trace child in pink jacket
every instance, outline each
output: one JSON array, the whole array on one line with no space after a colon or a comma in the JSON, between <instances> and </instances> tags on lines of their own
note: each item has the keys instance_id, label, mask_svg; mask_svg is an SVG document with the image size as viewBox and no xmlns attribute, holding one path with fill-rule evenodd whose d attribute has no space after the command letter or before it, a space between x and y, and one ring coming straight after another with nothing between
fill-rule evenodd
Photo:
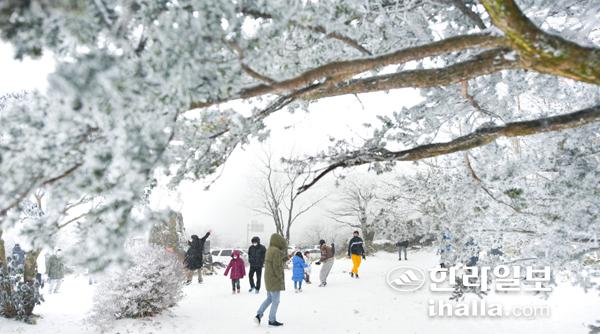
<instances>
[{"instance_id":1,"label":"child in pink jacket","mask_svg":"<svg viewBox=\"0 0 600 334\"><path fill-rule=\"evenodd\" d=\"M245 275L245 265L243 260L240 256L240 252L238 250L234 250L232 254L232 258L229 263L225 271L224 275L227 276L230 271L230 276L232 284L232 293L235 294L237 289L237 293L240 293L240 281Z\"/></svg>"}]
</instances>

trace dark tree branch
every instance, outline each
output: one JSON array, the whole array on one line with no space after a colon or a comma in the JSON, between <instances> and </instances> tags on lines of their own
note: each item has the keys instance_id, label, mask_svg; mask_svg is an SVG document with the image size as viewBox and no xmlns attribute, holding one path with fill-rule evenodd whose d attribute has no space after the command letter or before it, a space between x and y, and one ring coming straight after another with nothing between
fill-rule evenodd
<instances>
[{"instance_id":1,"label":"dark tree branch","mask_svg":"<svg viewBox=\"0 0 600 334\"><path fill-rule=\"evenodd\" d=\"M426 88L449 85L473 78L498 72L502 70L518 68L518 62L504 57L509 50L503 49L495 49L484 52L469 60L442 68L434 69L412 70L361 79L356 79L352 80L332 86L327 86L314 92L305 94L302 98L310 100L349 94L364 93L394 89L411 87L418 88Z\"/></svg>"},{"instance_id":2,"label":"dark tree branch","mask_svg":"<svg viewBox=\"0 0 600 334\"><path fill-rule=\"evenodd\" d=\"M504 120L498 115L490 111L485 109L475 100L474 96L470 95L468 91L468 81L463 81L462 84L461 92L464 98L470 103L473 108L481 113L500 120L504 122Z\"/></svg>"},{"instance_id":3,"label":"dark tree branch","mask_svg":"<svg viewBox=\"0 0 600 334\"><path fill-rule=\"evenodd\" d=\"M401 151L390 151L383 148L377 148L350 152L330 158L336 162L331 164L308 184L298 189L300 193L306 191L324 176L337 168L343 168L357 166L375 162L394 161L413 161L459 152L486 145L501 137L515 137L528 136L547 132L551 132L580 127L600 120L600 105L567 114L526 121L511 122L501 126L487 127L479 129L472 133L455 139L449 142L428 144Z\"/></svg>"},{"instance_id":4,"label":"dark tree branch","mask_svg":"<svg viewBox=\"0 0 600 334\"><path fill-rule=\"evenodd\" d=\"M477 185L494 201L507 207L511 209L517 213L527 213L514 206L496 197L488 188L483 185L482 180L478 176L474 170L471 164L468 152L464 151L464 157L465 163L470 175L474 180Z\"/></svg>"},{"instance_id":5,"label":"dark tree branch","mask_svg":"<svg viewBox=\"0 0 600 334\"><path fill-rule=\"evenodd\" d=\"M268 84L275 84L276 81L266 76L259 73L246 64L244 58L244 51L237 43L223 39L223 42L231 48L237 55L239 59L240 65L243 71L251 77L264 82Z\"/></svg>"},{"instance_id":6,"label":"dark tree branch","mask_svg":"<svg viewBox=\"0 0 600 334\"><path fill-rule=\"evenodd\" d=\"M401 64L411 61L474 48L494 48L506 46L506 40L486 34L476 34L472 35L457 36L419 46L404 49L387 54L378 56L344 61L335 61L304 72L293 78L280 81L274 84L248 87L232 97L217 101L193 102L189 109L202 108L240 98L244 99L269 94L280 94L284 92L298 90L328 78L329 83L339 82L356 75L384 66L396 64Z\"/></svg>"},{"instance_id":7,"label":"dark tree branch","mask_svg":"<svg viewBox=\"0 0 600 334\"><path fill-rule=\"evenodd\" d=\"M339 33L335 32L328 32L324 27L320 26L303 26L305 28L315 32L324 34L327 38L335 39L353 48L366 55L372 56L372 53L367 49L355 40L349 37Z\"/></svg>"},{"instance_id":8,"label":"dark tree branch","mask_svg":"<svg viewBox=\"0 0 600 334\"><path fill-rule=\"evenodd\" d=\"M51 178L41 183L39 186L43 186L50 185L70 175L78 169L84 164L82 163L77 163L70 168L65 171L61 174Z\"/></svg>"}]
</instances>

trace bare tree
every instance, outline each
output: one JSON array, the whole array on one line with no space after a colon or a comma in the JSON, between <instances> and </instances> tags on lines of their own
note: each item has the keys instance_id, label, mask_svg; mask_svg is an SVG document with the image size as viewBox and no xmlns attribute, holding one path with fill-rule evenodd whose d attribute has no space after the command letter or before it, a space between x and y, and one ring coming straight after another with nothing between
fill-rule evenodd
<instances>
[{"instance_id":1,"label":"bare tree","mask_svg":"<svg viewBox=\"0 0 600 334\"><path fill-rule=\"evenodd\" d=\"M302 235L301 242L307 245L312 245L317 244L318 241L322 239L327 240L333 240L333 234L331 230L331 226L328 224L324 224L319 222L315 222L308 226L305 230Z\"/></svg>"},{"instance_id":2,"label":"bare tree","mask_svg":"<svg viewBox=\"0 0 600 334\"><path fill-rule=\"evenodd\" d=\"M318 241L322 239L329 243L333 243L337 245L342 245L347 241L351 231L350 227L344 227L340 228L340 226L333 224L325 224L319 221L316 221L309 225L303 232L301 239L303 245L316 245ZM339 254L344 251L344 247L336 247L336 254Z\"/></svg>"},{"instance_id":3,"label":"bare tree","mask_svg":"<svg viewBox=\"0 0 600 334\"><path fill-rule=\"evenodd\" d=\"M321 197L302 206L299 200L301 194L296 191L297 188L305 185L311 178L311 171L309 165L304 163L285 163L281 165L281 169L277 169L273 162L272 154L265 152L265 158L262 162L261 179L261 206L252 209L257 213L272 217L277 233L283 236L289 244L290 238L291 228L300 217L321 202L326 197Z\"/></svg>"},{"instance_id":4,"label":"bare tree","mask_svg":"<svg viewBox=\"0 0 600 334\"><path fill-rule=\"evenodd\" d=\"M343 190L339 201L340 203L338 207L329 211L331 219L339 223L362 231L363 238L367 246L367 251L372 250L372 244L375 234L375 225L382 210L377 208L377 196L375 192L376 187L376 183L365 184L361 184L357 182L349 181Z\"/></svg>"}]
</instances>

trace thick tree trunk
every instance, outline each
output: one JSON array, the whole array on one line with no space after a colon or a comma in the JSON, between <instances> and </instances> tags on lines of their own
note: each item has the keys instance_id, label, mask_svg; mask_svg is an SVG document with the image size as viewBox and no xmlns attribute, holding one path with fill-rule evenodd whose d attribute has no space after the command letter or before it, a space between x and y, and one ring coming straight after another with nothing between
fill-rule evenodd
<instances>
[{"instance_id":1,"label":"thick tree trunk","mask_svg":"<svg viewBox=\"0 0 600 334\"><path fill-rule=\"evenodd\" d=\"M3 237L3 232L4 231L0 230L0 266L1 266L0 270L7 270L7 264L5 248Z\"/></svg>"},{"instance_id":2,"label":"thick tree trunk","mask_svg":"<svg viewBox=\"0 0 600 334\"><path fill-rule=\"evenodd\" d=\"M285 236L284 236L289 247L290 239L290 225L287 226L287 227Z\"/></svg>"},{"instance_id":3,"label":"thick tree trunk","mask_svg":"<svg viewBox=\"0 0 600 334\"><path fill-rule=\"evenodd\" d=\"M32 290L37 288L35 288L37 269L37 259L41 251L42 250L34 250L27 253L25 257L24 270L24 281ZM2 232L0 229L0 271L8 274L8 261L6 256L6 252L4 240L2 238ZM6 302L0 305L0 307L4 316L10 318L17 316L17 311L12 303ZM5 283L0 285L0 289L10 301L15 290L7 280ZM24 303L29 306L25 310L25 315L28 317L32 315L35 304L35 300L25 300ZM30 297L34 298L35 294L31 294Z\"/></svg>"},{"instance_id":4,"label":"thick tree trunk","mask_svg":"<svg viewBox=\"0 0 600 334\"><path fill-rule=\"evenodd\" d=\"M481 2L490 16L492 23L498 28L504 32L512 47L518 54L523 67L542 73L570 78L574 80L600 85L600 49L583 46L565 39L559 36L547 33L540 29L527 17L522 12L515 0L482 0Z\"/></svg>"},{"instance_id":5,"label":"thick tree trunk","mask_svg":"<svg viewBox=\"0 0 600 334\"><path fill-rule=\"evenodd\" d=\"M364 247L367 254L372 254L375 250L373 243L375 233L374 229L367 228L363 228L363 232L365 247Z\"/></svg>"},{"instance_id":6,"label":"thick tree trunk","mask_svg":"<svg viewBox=\"0 0 600 334\"><path fill-rule=\"evenodd\" d=\"M1 263L0 272L7 273L8 269L7 265L8 261L6 257L6 253L4 241L2 238L3 231L0 229L0 261ZM5 316L10 318L16 316L16 311L11 303L2 303L0 305L1 313ZM12 289L8 280L3 280L0 286L0 290L5 296L9 298L12 294Z\"/></svg>"},{"instance_id":7,"label":"thick tree trunk","mask_svg":"<svg viewBox=\"0 0 600 334\"><path fill-rule=\"evenodd\" d=\"M35 286L36 280L36 274L38 273L37 266L37 260L41 251L42 250L37 249L27 252L25 259L24 270L24 280L25 282L32 290L37 288ZM30 316L33 314L33 310L35 306L35 300L30 300L26 302L27 307L25 311L26 316ZM29 295L33 298L34 294Z\"/></svg>"},{"instance_id":8,"label":"thick tree trunk","mask_svg":"<svg viewBox=\"0 0 600 334\"><path fill-rule=\"evenodd\" d=\"M36 278L37 270L37 260L41 251L41 250L37 249L27 252L26 254L24 268L24 278L25 282L34 282Z\"/></svg>"}]
</instances>

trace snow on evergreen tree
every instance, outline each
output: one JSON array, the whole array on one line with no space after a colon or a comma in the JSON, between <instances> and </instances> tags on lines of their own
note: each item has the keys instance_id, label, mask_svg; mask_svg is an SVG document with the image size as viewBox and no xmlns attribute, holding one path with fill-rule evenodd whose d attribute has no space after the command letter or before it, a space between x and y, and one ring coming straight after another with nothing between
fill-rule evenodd
<instances>
[{"instance_id":1,"label":"snow on evergreen tree","mask_svg":"<svg viewBox=\"0 0 600 334\"><path fill-rule=\"evenodd\" d=\"M7 256L7 263L5 267L0 261L0 316L8 318L13 318L30 323L35 323L35 317L32 313L34 306L40 304L43 299L39 290L39 286L38 281L26 282L24 278L24 266L20 264L15 255Z\"/></svg>"},{"instance_id":2,"label":"snow on evergreen tree","mask_svg":"<svg viewBox=\"0 0 600 334\"><path fill-rule=\"evenodd\" d=\"M143 244L130 246L127 251L130 256L131 266L113 273L98 288L91 315L89 320L100 327L108 327L115 319L130 318L137 318L153 316L175 305L183 296L182 292L184 272L183 266L176 256L155 245Z\"/></svg>"}]
</instances>

